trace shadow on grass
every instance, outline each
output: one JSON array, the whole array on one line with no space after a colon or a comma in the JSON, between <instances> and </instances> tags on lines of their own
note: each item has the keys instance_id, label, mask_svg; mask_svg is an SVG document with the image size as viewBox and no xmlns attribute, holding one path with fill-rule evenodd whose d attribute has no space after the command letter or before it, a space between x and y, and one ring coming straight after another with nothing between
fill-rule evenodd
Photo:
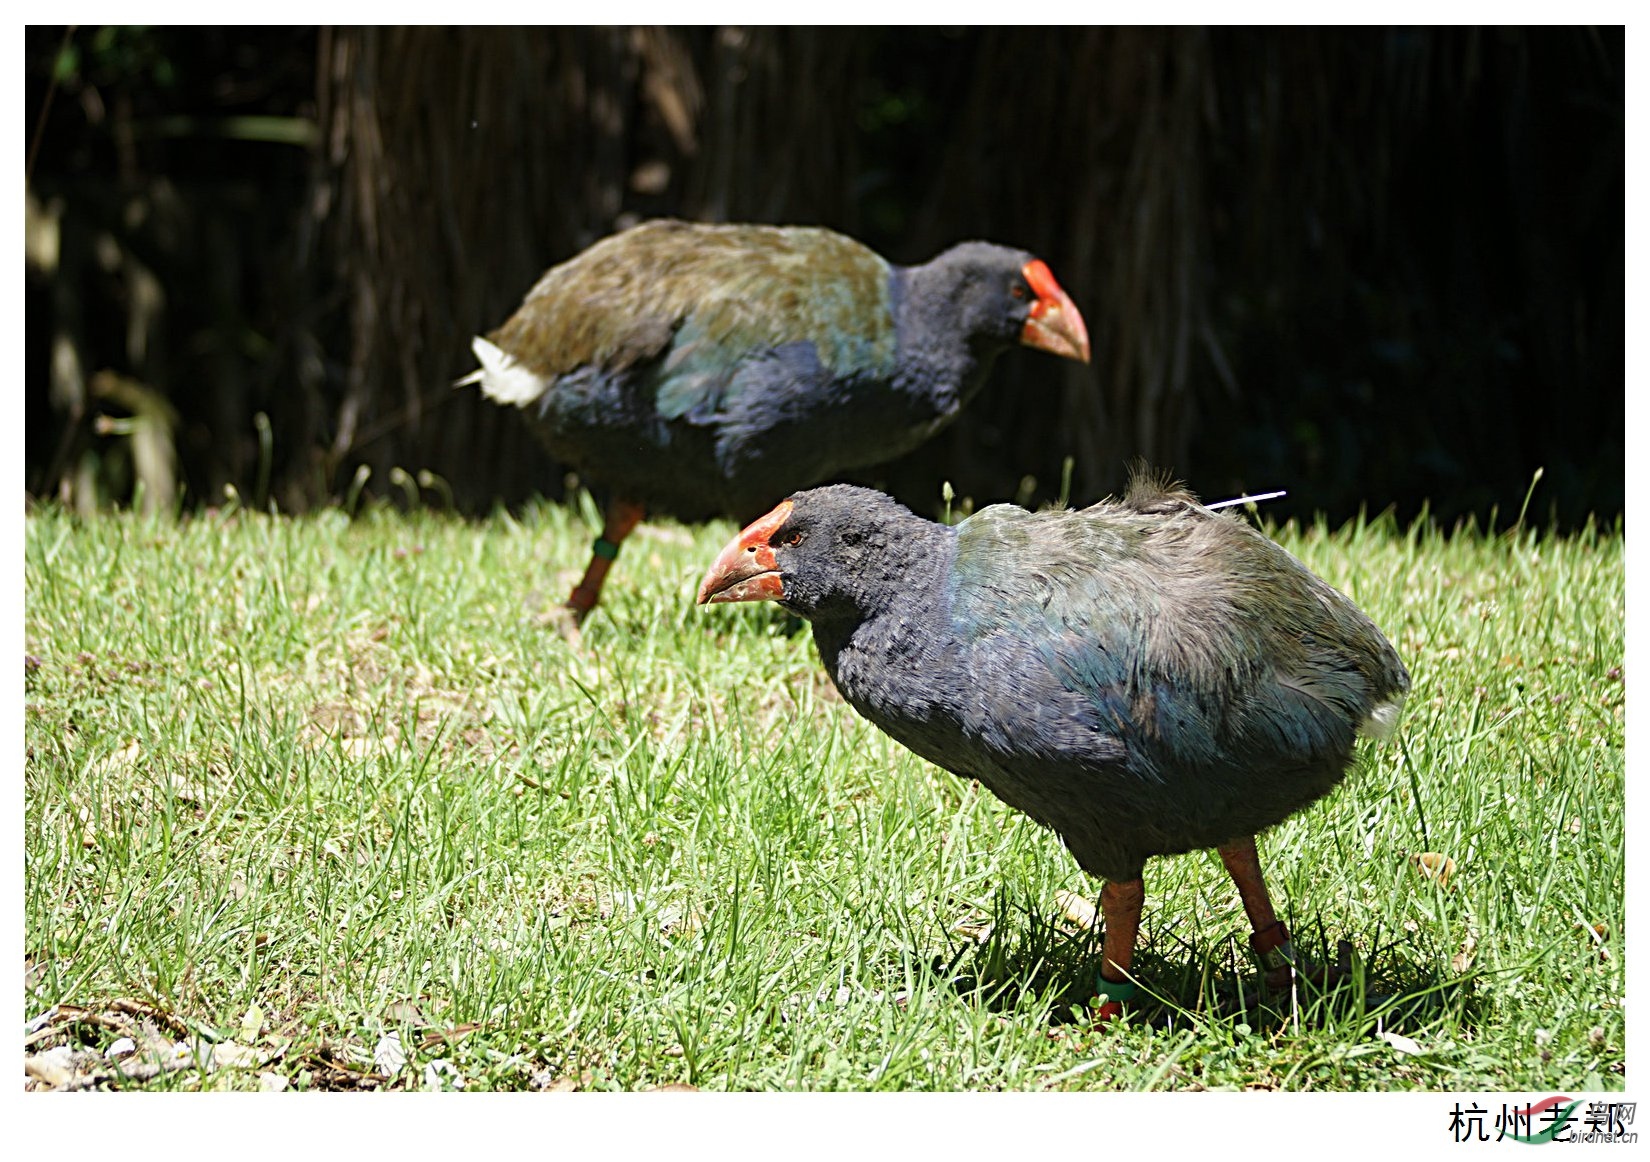
<instances>
[{"instance_id":1,"label":"shadow on grass","mask_svg":"<svg viewBox=\"0 0 1650 1162\"><path fill-rule=\"evenodd\" d=\"M1465 1027L1476 1023L1484 1002L1477 992L1477 975L1440 976L1403 947L1378 942L1368 957L1354 949L1348 974L1324 988L1303 980L1291 991L1266 991L1240 934L1219 945L1190 943L1175 936L1173 923L1158 933L1144 932L1132 968L1139 989L1128 1007L1128 1021L1166 1029L1192 1021L1245 1023L1258 1030L1298 1023L1318 1028L1417 1028L1445 1018ZM1097 928L1074 929L1060 917L998 895L990 934L982 941L964 940L933 962L936 973L961 995L976 994L989 1009L1006 1011L1029 993L1048 1002L1053 1025L1087 1022L1101 962L1101 931ZM1321 924L1291 924L1295 948L1308 965L1334 965L1338 956Z\"/></svg>"},{"instance_id":2,"label":"shadow on grass","mask_svg":"<svg viewBox=\"0 0 1650 1162\"><path fill-rule=\"evenodd\" d=\"M677 612L690 624L700 624L709 632L726 633L732 624L743 623L742 630L760 635L792 638L810 633L809 622L770 600L733 605L697 606L690 602ZM621 612L603 607L603 612L614 621L616 629L631 638L644 637L660 616L655 608L637 606Z\"/></svg>"}]
</instances>

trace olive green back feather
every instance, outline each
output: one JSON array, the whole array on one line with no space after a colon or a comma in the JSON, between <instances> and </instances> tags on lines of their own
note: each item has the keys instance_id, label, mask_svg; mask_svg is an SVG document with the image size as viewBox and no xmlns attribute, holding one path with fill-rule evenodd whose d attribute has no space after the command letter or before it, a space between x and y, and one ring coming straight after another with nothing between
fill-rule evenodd
<instances>
[{"instance_id":1,"label":"olive green back feather","mask_svg":"<svg viewBox=\"0 0 1650 1162\"><path fill-rule=\"evenodd\" d=\"M552 378L588 365L616 371L660 354L675 340L670 370L697 357L726 359L799 341L814 343L821 363L835 374L886 366L895 356L895 335L889 300L889 266L879 255L853 240L819 228L697 224L660 219L602 240L544 275L516 314L488 338L535 372Z\"/></svg>"}]
</instances>

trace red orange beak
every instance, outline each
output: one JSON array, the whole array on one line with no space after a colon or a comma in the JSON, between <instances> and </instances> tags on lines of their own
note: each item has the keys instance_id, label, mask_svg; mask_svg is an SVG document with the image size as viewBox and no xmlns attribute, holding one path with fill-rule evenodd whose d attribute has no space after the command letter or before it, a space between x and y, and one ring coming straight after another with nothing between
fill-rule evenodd
<instances>
[{"instance_id":1,"label":"red orange beak","mask_svg":"<svg viewBox=\"0 0 1650 1162\"><path fill-rule=\"evenodd\" d=\"M697 604L784 599L784 588L770 541L772 535L781 528L791 513L792 501L785 500L773 510L748 526L725 546L705 575L698 592Z\"/></svg>"},{"instance_id":2,"label":"red orange beak","mask_svg":"<svg viewBox=\"0 0 1650 1162\"><path fill-rule=\"evenodd\" d=\"M1037 297L1022 331L1021 344L1086 363L1090 361L1090 347L1085 323L1076 306L1058 283L1045 263L1035 259L1022 267L1022 273Z\"/></svg>"}]
</instances>

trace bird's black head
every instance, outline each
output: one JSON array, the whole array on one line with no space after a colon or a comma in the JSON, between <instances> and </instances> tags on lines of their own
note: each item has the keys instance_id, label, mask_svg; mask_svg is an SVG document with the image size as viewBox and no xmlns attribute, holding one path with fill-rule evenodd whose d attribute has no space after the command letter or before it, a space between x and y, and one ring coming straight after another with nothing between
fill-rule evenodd
<instances>
[{"instance_id":1,"label":"bird's black head","mask_svg":"<svg viewBox=\"0 0 1650 1162\"><path fill-rule=\"evenodd\" d=\"M919 314L954 320L964 333L995 348L1018 343L1084 362L1089 362L1089 342L1083 316L1043 262L1027 252L975 240L958 244L912 272L910 295Z\"/></svg>"},{"instance_id":2,"label":"bird's black head","mask_svg":"<svg viewBox=\"0 0 1650 1162\"><path fill-rule=\"evenodd\" d=\"M946 535L944 527L918 517L883 493L848 485L835 485L797 493L747 527L724 548L703 579L697 598L700 604L771 599L810 621L865 618L904 594L914 559L927 556L936 537Z\"/></svg>"}]
</instances>

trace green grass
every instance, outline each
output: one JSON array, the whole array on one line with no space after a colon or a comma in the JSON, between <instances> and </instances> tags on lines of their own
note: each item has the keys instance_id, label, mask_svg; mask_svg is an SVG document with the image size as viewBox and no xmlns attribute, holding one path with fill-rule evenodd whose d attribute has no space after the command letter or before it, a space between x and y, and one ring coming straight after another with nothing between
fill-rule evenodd
<instances>
[{"instance_id":1,"label":"green grass","mask_svg":"<svg viewBox=\"0 0 1650 1162\"><path fill-rule=\"evenodd\" d=\"M26 521L25 1007L35 1053L57 1044L102 1051L146 1021L183 1042L250 1045L261 1067L162 1071L147 1088L251 1089L279 1077L294 1087L641 1088L681 1082L708 1089L1620 1089L1624 1082L1624 579L1620 534L1560 538L1396 530L1387 522L1278 532L1279 540L1365 608L1397 644L1415 679L1399 745L1374 749L1337 793L1260 840L1274 895L1304 951L1322 961L1344 937L1356 946L1354 980L1331 997L1258 998L1237 896L1212 853L1150 862L1138 974L1154 994L1126 1024L1094 1027L1074 1013L1098 967L1096 935L1066 918L1056 893L1098 894L1052 834L882 737L835 697L806 633L774 607L693 608L693 585L732 527L645 526L628 548L578 648L538 620L569 588L592 535L575 512L547 505L477 523L425 512L283 518L233 510L174 522L36 509ZM373 1051L393 1031L410 1060L393 1077L374 1070ZM1456 861L1444 886L1416 871L1421 851Z\"/></svg>"}]
</instances>

